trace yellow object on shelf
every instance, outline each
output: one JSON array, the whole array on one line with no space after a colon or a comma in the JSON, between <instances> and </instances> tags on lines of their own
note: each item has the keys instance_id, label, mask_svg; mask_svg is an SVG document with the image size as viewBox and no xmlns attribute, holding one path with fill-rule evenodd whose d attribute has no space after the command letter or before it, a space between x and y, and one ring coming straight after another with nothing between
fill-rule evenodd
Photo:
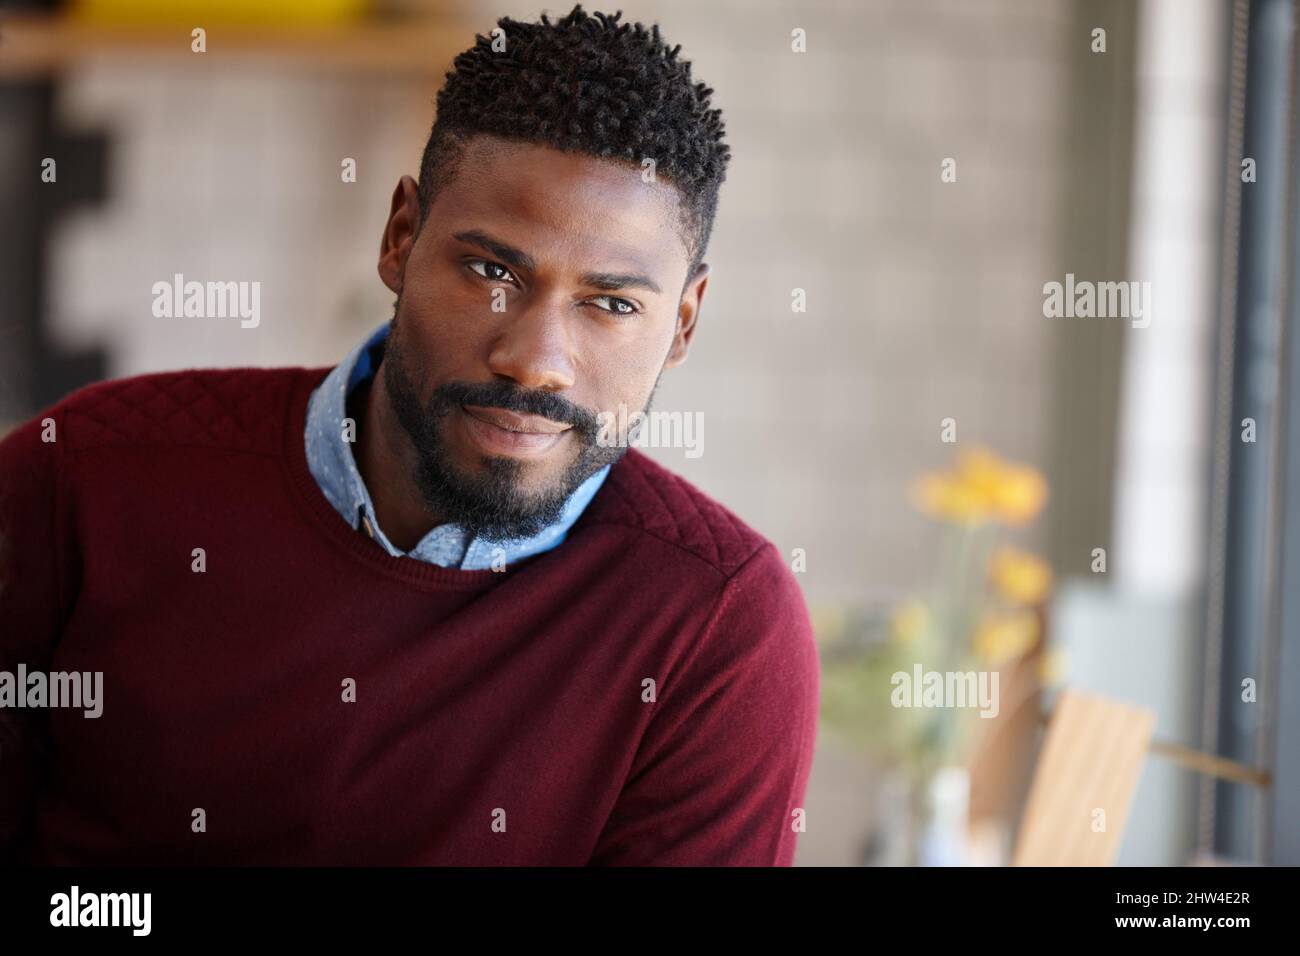
<instances>
[{"instance_id":1,"label":"yellow object on shelf","mask_svg":"<svg viewBox=\"0 0 1300 956\"><path fill-rule=\"evenodd\" d=\"M79 22L97 24L181 24L205 27L212 24L233 25L270 25L335 24L357 21L370 11L371 0L74 0L68 12Z\"/></svg>"}]
</instances>

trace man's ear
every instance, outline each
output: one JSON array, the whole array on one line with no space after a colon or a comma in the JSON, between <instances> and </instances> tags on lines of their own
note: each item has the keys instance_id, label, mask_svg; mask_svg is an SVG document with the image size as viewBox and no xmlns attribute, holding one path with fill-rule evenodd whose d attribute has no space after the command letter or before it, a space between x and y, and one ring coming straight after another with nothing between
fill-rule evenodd
<instances>
[{"instance_id":1,"label":"man's ear","mask_svg":"<svg viewBox=\"0 0 1300 956\"><path fill-rule=\"evenodd\" d=\"M664 368L676 367L685 361L695 332L710 274L710 266L706 263L701 263L687 283L678 308L677 326L673 341Z\"/></svg>"},{"instance_id":2,"label":"man's ear","mask_svg":"<svg viewBox=\"0 0 1300 956\"><path fill-rule=\"evenodd\" d=\"M400 291L405 265L420 228L420 215L417 184L410 175L402 175L394 191L389 216L382 235L378 271L382 280L389 289L395 293Z\"/></svg>"}]
</instances>

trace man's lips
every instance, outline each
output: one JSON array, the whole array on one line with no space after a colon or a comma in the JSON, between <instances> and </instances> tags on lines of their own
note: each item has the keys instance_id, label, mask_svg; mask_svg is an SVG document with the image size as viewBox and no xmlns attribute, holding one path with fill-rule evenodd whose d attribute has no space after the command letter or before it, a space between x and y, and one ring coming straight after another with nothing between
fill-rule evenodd
<instances>
[{"instance_id":1,"label":"man's lips","mask_svg":"<svg viewBox=\"0 0 1300 956\"><path fill-rule=\"evenodd\" d=\"M467 405L461 407L472 417L510 432L549 435L553 435L569 429L570 425L556 422L538 415L523 414L503 409Z\"/></svg>"},{"instance_id":2,"label":"man's lips","mask_svg":"<svg viewBox=\"0 0 1300 956\"><path fill-rule=\"evenodd\" d=\"M538 458L548 454L572 426L552 421L540 416L519 413L503 409L463 405L465 429L472 441L486 454L525 458Z\"/></svg>"}]
</instances>

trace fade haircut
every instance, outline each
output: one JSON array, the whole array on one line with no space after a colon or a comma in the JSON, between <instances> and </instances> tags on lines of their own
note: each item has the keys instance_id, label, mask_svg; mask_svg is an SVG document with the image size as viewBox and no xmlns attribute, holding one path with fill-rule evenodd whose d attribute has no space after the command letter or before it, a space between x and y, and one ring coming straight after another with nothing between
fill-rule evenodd
<instances>
[{"instance_id":1,"label":"fade haircut","mask_svg":"<svg viewBox=\"0 0 1300 956\"><path fill-rule=\"evenodd\" d=\"M720 109L711 108L712 88L692 80L690 62L678 59L680 45L668 47L655 26L620 22L622 12L587 14L580 5L554 23L544 13L538 22L521 22L503 16L494 37L477 36L475 45L457 56L437 99L436 119L421 158L418 195L422 224L437 193L453 179L467 139L479 133L632 164L641 169L646 158L654 161L654 174L675 186L681 198L683 236L693 274L705 253L729 156Z\"/></svg>"}]
</instances>

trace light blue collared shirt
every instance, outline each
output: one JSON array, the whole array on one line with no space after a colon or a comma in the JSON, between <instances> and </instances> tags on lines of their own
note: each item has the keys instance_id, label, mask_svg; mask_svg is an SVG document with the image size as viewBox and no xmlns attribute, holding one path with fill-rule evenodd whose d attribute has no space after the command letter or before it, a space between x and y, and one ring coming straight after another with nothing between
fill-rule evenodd
<instances>
[{"instance_id":1,"label":"light blue collared shirt","mask_svg":"<svg viewBox=\"0 0 1300 956\"><path fill-rule=\"evenodd\" d=\"M469 536L460 526L450 523L432 528L410 552L403 552L395 548L379 526L369 494L357 468L350 443L342 437L347 397L357 386L374 376L376 366L372 350L386 339L390 326L386 323L355 347L310 395L305 432L308 466L325 496L350 526L361 531L364 519L373 538L390 554L463 570L485 570L527 558L558 546L602 485L611 467L607 465L580 485L568 499L559 518L535 536L493 543Z\"/></svg>"}]
</instances>

